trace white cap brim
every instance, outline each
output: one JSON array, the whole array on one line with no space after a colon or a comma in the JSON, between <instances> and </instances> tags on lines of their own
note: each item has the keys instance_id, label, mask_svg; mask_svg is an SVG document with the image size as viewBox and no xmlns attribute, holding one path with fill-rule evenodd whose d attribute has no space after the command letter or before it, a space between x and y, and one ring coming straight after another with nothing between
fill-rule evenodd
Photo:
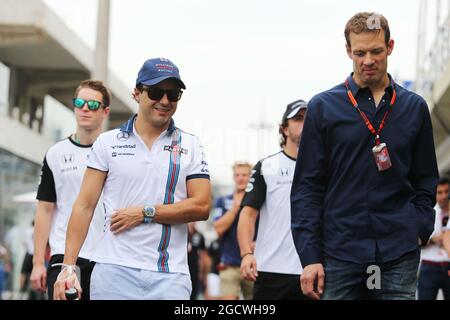
<instances>
[{"instance_id":1,"label":"white cap brim","mask_svg":"<svg viewBox=\"0 0 450 320\"><path fill-rule=\"evenodd\" d=\"M294 109L288 114L287 119L291 119L292 118L302 109L307 109L307 104L303 102L299 102L297 106L294 106Z\"/></svg>"}]
</instances>

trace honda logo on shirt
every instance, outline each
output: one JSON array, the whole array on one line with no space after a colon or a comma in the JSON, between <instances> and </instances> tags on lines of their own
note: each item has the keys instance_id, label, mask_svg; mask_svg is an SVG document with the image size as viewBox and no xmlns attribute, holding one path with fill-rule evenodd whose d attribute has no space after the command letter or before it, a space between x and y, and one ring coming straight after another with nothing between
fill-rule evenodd
<instances>
[{"instance_id":1,"label":"honda logo on shirt","mask_svg":"<svg viewBox=\"0 0 450 320\"><path fill-rule=\"evenodd\" d=\"M289 174L289 169L287 168L280 168L279 171L279 175L283 177L286 176L290 175Z\"/></svg>"},{"instance_id":2,"label":"honda logo on shirt","mask_svg":"<svg viewBox=\"0 0 450 320\"><path fill-rule=\"evenodd\" d=\"M64 154L62 157L62 161L64 164L68 164L73 163L74 159L74 154Z\"/></svg>"}]
</instances>

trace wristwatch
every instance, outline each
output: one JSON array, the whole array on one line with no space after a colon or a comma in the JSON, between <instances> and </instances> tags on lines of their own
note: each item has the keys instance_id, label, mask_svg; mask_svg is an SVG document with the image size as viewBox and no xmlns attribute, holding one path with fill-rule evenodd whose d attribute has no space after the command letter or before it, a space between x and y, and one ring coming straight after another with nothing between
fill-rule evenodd
<instances>
[{"instance_id":1,"label":"wristwatch","mask_svg":"<svg viewBox=\"0 0 450 320\"><path fill-rule=\"evenodd\" d=\"M153 220L156 214L156 210L154 206L151 206L145 205L143 208L142 212L144 217L144 219L143 223L149 223L153 222Z\"/></svg>"}]
</instances>

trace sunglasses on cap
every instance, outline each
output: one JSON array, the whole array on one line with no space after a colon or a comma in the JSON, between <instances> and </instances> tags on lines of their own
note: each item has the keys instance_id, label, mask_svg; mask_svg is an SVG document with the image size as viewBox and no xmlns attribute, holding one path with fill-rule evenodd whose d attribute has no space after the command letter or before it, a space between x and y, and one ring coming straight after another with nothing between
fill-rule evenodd
<instances>
[{"instance_id":1,"label":"sunglasses on cap","mask_svg":"<svg viewBox=\"0 0 450 320\"><path fill-rule=\"evenodd\" d=\"M182 95L183 91L179 89L174 89L166 90L156 87L148 87L144 86L142 90L147 91L149 98L152 100L158 101L162 99L164 95L166 95L168 100L172 102L176 102L180 100Z\"/></svg>"},{"instance_id":2,"label":"sunglasses on cap","mask_svg":"<svg viewBox=\"0 0 450 320\"><path fill-rule=\"evenodd\" d=\"M87 100L80 98L74 98L73 101L73 106L79 109L82 109L87 102L88 109L94 111L98 109L99 109L102 104L100 101L94 100Z\"/></svg>"}]
</instances>

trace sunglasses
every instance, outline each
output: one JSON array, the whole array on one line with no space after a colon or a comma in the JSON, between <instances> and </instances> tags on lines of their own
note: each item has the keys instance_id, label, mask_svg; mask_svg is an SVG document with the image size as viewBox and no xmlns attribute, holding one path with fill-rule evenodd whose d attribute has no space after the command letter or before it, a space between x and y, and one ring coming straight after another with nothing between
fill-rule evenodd
<instances>
[{"instance_id":1,"label":"sunglasses","mask_svg":"<svg viewBox=\"0 0 450 320\"><path fill-rule=\"evenodd\" d=\"M183 91L179 89L174 89L166 90L156 87L144 87L143 90L147 91L149 98L153 100L158 101L162 99L164 95L166 95L168 100L172 102L176 102L180 100L182 95Z\"/></svg>"},{"instance_id":2,"label":"sunglasses","mask_svg":"<svg viewBox=\"0 0 450 320\"><path fill-rule=\"evenodd\" d=\"M81 98L74 98L73 101L73 106L79 109L82 109L87 102L88 109L94 111L100 108L101 104L102 106L101 102L94 100L85 100Z\"/></svg>"}]
</instances>

